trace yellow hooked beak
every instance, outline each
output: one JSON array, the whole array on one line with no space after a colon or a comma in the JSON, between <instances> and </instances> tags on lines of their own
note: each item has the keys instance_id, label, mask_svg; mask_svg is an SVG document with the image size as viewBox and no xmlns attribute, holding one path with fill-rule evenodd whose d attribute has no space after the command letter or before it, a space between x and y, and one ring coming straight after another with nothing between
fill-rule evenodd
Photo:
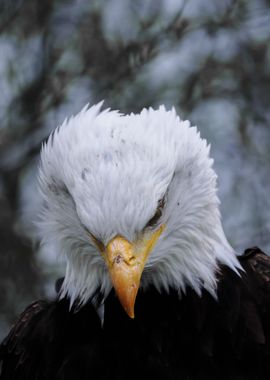
<instances>
[{"instance_id":1,"label":"yellow hooked beak","mask_svg":"<svg viewBox=\"0 0 270 380\"><path fill-rule=\"evenodd\" d=\"M134 308L136 296L139 288L141 276L148 257L159 237L164 229L164 225L161 225L155 232L150 234L146 237L132 243L120 236L114 237L103 250L102 254L108 267L112 282L117 295L124 309L129 316L129 317L134 318Z\"/></svg>"}]
</instances>

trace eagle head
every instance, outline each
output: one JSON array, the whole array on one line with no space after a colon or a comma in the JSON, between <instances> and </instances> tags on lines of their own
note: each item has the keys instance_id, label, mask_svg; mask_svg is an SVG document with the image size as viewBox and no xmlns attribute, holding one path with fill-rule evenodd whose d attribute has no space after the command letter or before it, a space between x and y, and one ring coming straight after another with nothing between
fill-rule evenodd
<instances>
[{"instance_id":1,"label":"eagle head","mask_svg":"<svg viewBox=\"0 0 270 380\"><path fill-rule=\"evenodd\" d=\"M239 266L235 253L226 240L220 220L219 201L216 192L216 175L212 167L213 161L209 156L209 147L195 127L191 127L189 121L182 121L173 109L168 111L162 106L156 110L144 108L140 114L123 115L116 111L106 110L100 112L101 103L90 108L86 107L78 114L66 121L53 132L42 148L39 178L39 185L43 200L39 226L43 244L53 243L57 251L66 258L66 274L61 290L61 296L68 296L72 305L75 301L82 305L90 300L94 300L97 289L105 300L113 286L122 305L130 317L134 317L134 304L139 287L146 288L151 285L164 292L172 288L177 289L180 295L190 285L199 295L203 287L215 296L217 267L221 263L237 270Z\"/></svg>"}]
</instances>

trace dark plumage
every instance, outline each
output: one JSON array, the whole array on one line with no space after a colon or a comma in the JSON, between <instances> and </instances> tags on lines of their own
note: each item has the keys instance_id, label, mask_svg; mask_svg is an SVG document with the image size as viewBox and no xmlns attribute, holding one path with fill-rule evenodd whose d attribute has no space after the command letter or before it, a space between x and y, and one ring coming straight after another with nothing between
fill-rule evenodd
<instances>
[{"instance_id":1,"label":"dark plumage","mask_svg":"<svg viewBox=\"0 0 270 380\"><path fill-rule=\"evenodd\" d=\"M0 380L62 380L117 379L136 380L142 377L166 380L214 379L239 380L261 380L270 378L270 259L256 247L246 251L239 259L245 271L240 277L226 266L220 267L218 285L217 300L204 290L200 298L190 287L180 301L176 291L171 290L170 294L160 294L152 287L146 292L139 291L136 302L136 319L129 319L112 290L106 301L103 327L94 308L90 302L77 312L69 311L69 300L41 301L34 302L26 309L1 346L2 373Z\"/></svg>"}]
</instances>

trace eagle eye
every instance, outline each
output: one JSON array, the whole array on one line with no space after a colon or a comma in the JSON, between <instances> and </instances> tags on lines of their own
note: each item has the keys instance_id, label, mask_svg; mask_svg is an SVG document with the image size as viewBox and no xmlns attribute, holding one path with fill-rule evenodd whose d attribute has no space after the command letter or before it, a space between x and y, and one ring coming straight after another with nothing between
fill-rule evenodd
<instances>
[{"instance_id":1,"label":"eagle eye","mask_svg":"<svg viewBox=\"0 0 270 380\"><path fill-rule=\"evenodd\" d=\"M158 201L158 205L155 213L148 222L145 227L146 228L148 227L152 227L156 225L160 218L162 214L162 211L164 207L165 203L165 197L164 197Z\"/></svg>"}]
</instances>

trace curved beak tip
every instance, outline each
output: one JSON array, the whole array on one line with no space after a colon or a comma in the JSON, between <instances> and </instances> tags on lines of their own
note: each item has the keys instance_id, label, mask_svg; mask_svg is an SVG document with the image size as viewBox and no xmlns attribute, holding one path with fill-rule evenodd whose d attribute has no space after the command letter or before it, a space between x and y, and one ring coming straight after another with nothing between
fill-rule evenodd
<instances>
[{"instance_id":1,"label":"curved beak tip","mask_svg":"<svg viewBox=\"0 0 270 380\"><path fill-rule=\"evenodd\" d=\"M125 309L126 312L128 316L132 319L134 319L135 318L134 309L130 310Z\"/></svg>"},{"instance_id":2,"label":"curved beak tip","mask_svg":"<svg viewBox=\"0 0 270 380\"><path fill-rule=\"evenodd\" d=\"M119 290L119 287L115 286L116 293L121 304L123 308L127 314L130 318L134 319L135 315L134 311L135 305L136 295L137 297L138 286L134 287L135 286L128 286L128 284L123 285Z\"/></svg>"}]
</instances>

